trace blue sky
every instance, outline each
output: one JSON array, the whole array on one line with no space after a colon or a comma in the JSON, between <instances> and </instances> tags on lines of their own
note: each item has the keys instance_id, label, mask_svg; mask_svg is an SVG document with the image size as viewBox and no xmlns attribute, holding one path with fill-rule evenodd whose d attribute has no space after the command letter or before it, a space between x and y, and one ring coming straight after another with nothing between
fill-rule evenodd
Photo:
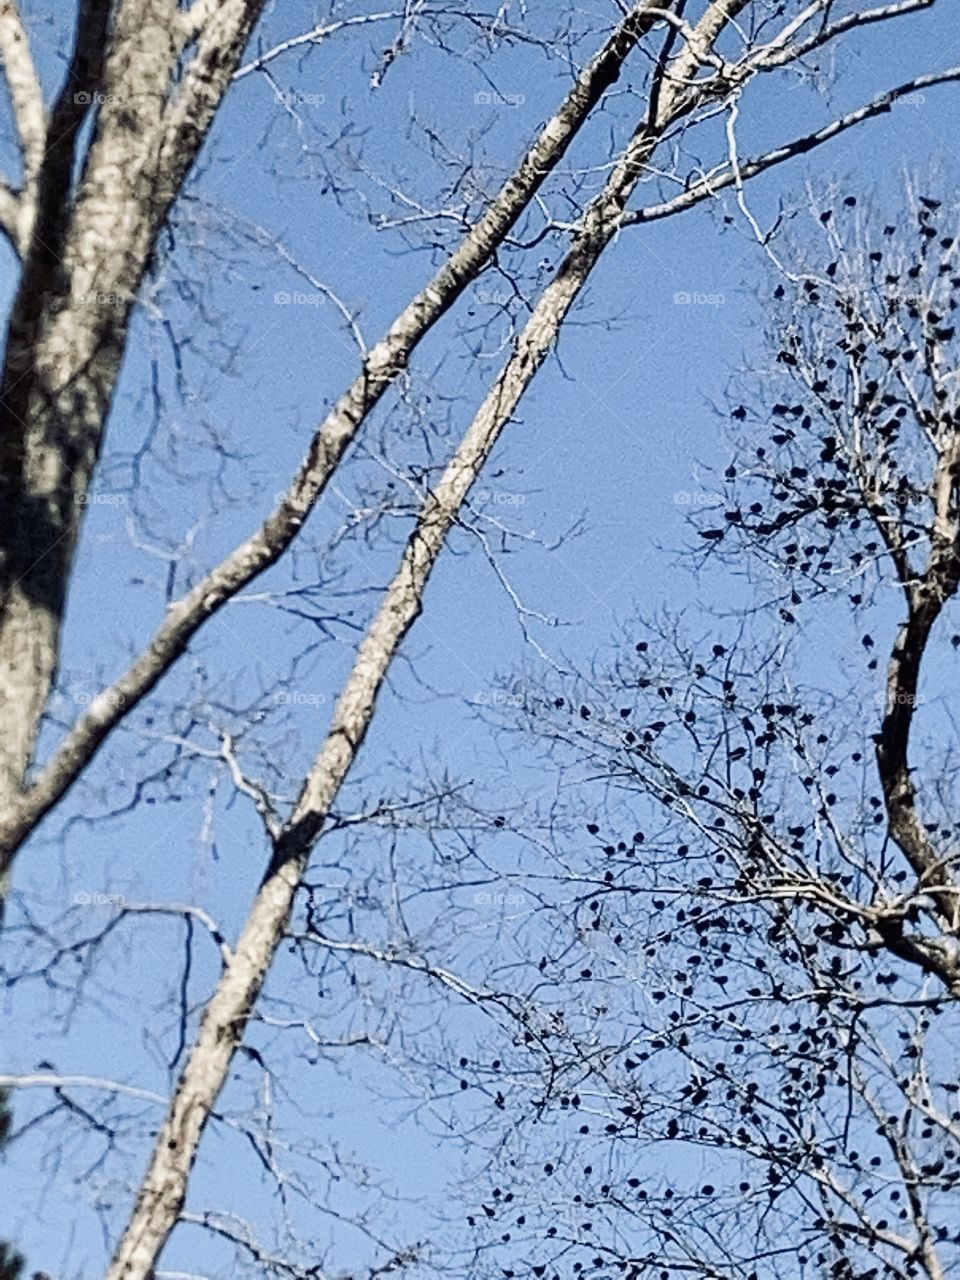
<instances>
[{"instance_id":1,"label":"blue sky","mask_svg":"<svg viewBox=\"0 0 960 1280\"><path fill-rule=\"evenodd\" d=\"M335 197L326 171L385 208L370 176L393 172L426 200L445 174L409 121L414 116L480 165L506 166L564 91L556 66L534 49L499 54L482 68L419 45L373 91L368 76L382 42L363 31L273 65L278 86L297 97L301 126L260 75L236 84L178 217L161 299L176 333L199 342L183 356L190 393L178 401L165 333L144 317L136 325L110 430L98 500L91 504L72 593L59 709L64 720L140 645L163 610L168 558L144 549L178 541L204 516L190 547L197 565L211 564L264 513L300 458L308 432L355 371L355 352L330 303L282 303L276 294L312 291L275 253L243 246L210 226L229 210L231 228L265 227L359 314L366 337L373 340L430 272L431 254L369 224L357 195ZM742 363L757 352L768 276L762 255L741 224L724 226L716 209L705 209L623 234L601 266L552 360L537 380L478 487L475 503L530 538L500 562L528 609L563 620L560 628L530 623L537 641L561 666L584 667L625 618L668 605L693 616L730 590L718 581L696 588L674 563L694 497L711 489L703 468L726 460L721 407ZM127 803L136 780L169 759L171 734L192 732L175 708L198 692L223 705L263 697L271 709L256 748L294 779L315 750L357 638L355 627L334 624L330 638L306 621L253 602L234 605L203 634L191 656L103 755L23 858L15 888L39 919L54 920L78 894L200 901L235 930L263 863L263 842L247 809L221 788L211 800L200 764L182 781L157 777L143 786L144 803L107 822L67 822ZM345 811L440 772L503 787L505 760L489 718L476 712L513 672L531 680L547 668L523 636L513 604L472 536L459 531L439 567L342 805ZM108 1075L163 1094L169 1084L158 1044L171 1045L169 959L182 944L181 926L154 922L118 936L90 984L97 996L68 1015L69 995L38 979L4 993L5 1069L30 1072L45 1058L63 1072ZM294 1095L323 1115L316 1132L356 1149L412 1202L383 1212L402 1238L430 1229L459 1160L437 1137L440 1119L405 1117L397 1077L360 1050L294 1080ZM743 103L743 151L752 154L917 73L960 61L960 25L948 6L842 45L830 99L771 80ZM834 177L861 195L896 201L902 169L941 165L950 184L960 100L954 88L935 89L806 160L776 171L751 190L760 221L804 202L804 181ZM106 1242L75 1178L107 1196L94 1138L65 1146L63 1164L37 1162L47 1139L25 1137L0 1173L4 1226L36 1266L58 1277L96 1275ZM355 537L321 562L315 553L341 525L352 494L384 485L383 469L357 455L339 493L332 488L294 560L253 591L327 578L322 597L359 624L371 613L409 524L400 514L372 528L370 549ZM417 353L412 384L439 457L466 425L497 359L476 357L459 327L505 286L490 273ZM240 1142L210 1132L190 1200L196 1207L254 1204L260 1192ZM384 839L323 844L326 883L355 882L384 859ZM371 448L385 439L401 466L424 454L409 413L390 400L366 433ZM631 117L632 101L620 94L578 144L569 163L595 163ZM166 407L140 495L129 490L130 458L148 435L153 356ZM228 1268L224 1252L184 1229L169 1250L168 1269ZM28 2L44 71L52 85L64 15ZM400 837L401 882L417 884L431 869L425 840ZM442 1005L450 1043L473 1043L484 1031L474 1018ZM417 1046L433 1044L436 1005L405 1003ZM366 171L348 175L330 140L350 129ZM346 1267L367 1248L356 1231L328 1227ZM198 1002L214 976L211 952L198 950L190 994ZM496 928L493 907L477 905L474 943L480 953ZM824 629L817 650L841 662L845 636ZM536 765L508 760L518 790L536 785ZM270 686L291 677L300 700L278 705ZM14 287L14 264L4 250L0 283L4 303ZM270 991L277 995L299 970L284 958ZM225 1107L249 1105L250 1084L228 1088ZM39 1092L17 1108L21 1121L43 1105ZM140 736L162 728L169 741L143 746ZM215 436L234 456L224 462L210 447ZM192 566L181 556L176 581L181 588ZM217 324L199 327L198 300ZM106 919L92 910L72 930ZM349 1007L332 1024L349 1025Z\"/></svg>"}]
</instances>

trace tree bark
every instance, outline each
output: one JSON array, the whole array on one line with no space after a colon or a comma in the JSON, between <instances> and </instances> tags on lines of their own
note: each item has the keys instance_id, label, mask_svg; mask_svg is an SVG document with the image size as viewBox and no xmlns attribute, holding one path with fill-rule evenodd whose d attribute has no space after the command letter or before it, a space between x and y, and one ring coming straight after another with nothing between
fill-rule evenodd
<instances>
[{"instance_id":1,"label":"tree bark","mask_svg":"<svg viewBox=\"0 0 960 1280\"><path fill-rule=\"evenodd\" d=\"M47 149L36 182L35 209L18 290L11 309L0 400L0 813L16 809L32 759L43 713L56 673L68 584L83 515L125 349L131 313L159 231L195 159L264 0L226 0L205 29L179 88L174 77L183 52L179 10L173 0L126 0L117 9L107 0L87 0L81 5L74 57L50 118ZM78 139L91 114L95 115L94 135L75 185Z\"/></svg>"},{"instance_id":2,"label":"tree bark","mask_svg":"<svg viewBox=\"0 0 960 1280\"><path fill-rule=\"evenodd\" d=\"M314 844L369 729L380 690L403 639L421 610L426 585L463 503L522 396L551 349L570 310L619 225L624 208L665 128L694 104L684 82L723 29L748 0L727 0L726 5L713 5L689 41L687 55L678 59L678 74L665 86L656 121L641 126L629 143L600 196L591 203L578 224L571 247L520 336L515 351L485 399L438 484L423 505L400 566L362 642L352 670L338 700L329 733L304 784L292 817L281 835L226 970L208 1006L160 1132L131 1217L107 1274L107 1280L148 1280L184 1206L189 1179L202 1136L290 918L295 896Z\"/></svg>"},{"instance_id":3,"label":"tree bark","mask_svg":"<svg viewBox=\"0 0 960 1280\"><path fill-rule=\"evenodd\" d=\"M301 468L279 506L257 530L173 608L141 656L110 692L113 696L96 702L74 727L34 786L20 790L53 674L69 559L47 570L60 594L47 612L10 597L9 618L0 614L0 744L6 725L22 736L8 748L5 773L3 749L0 745L0 795L8 800L0 810L0 876L7 872L18 849L47 811L58 801L90 760L111 729L151 690L182 653L192 636L215 611L279 559L297 535L361 425L405 367L417 345L490 261L607 90L616 81L625 60L664 9L650 0L640 0L593 58L482 217L425 288L404 308L382 340L368 353L360 373L317 430ZM61 530L67 518L72 547L82 503L70 507L71 494L65 492L61 517L48 535L62 558L68 555ZM80 467L62 462L61 488L73 483L72 499L83 493ZM111 391L118 371L122 343L116 344L110 380ZM94 424L89 434L99 442L102 411L91 413ZM11 512L24 502L22 495L13 495ZM173 130L173 159L178 153L177 133ZM191 129L189 113L183 113L185 128ZM11 630L4 644L4 620Z\"/></svg>"}]
</instances>

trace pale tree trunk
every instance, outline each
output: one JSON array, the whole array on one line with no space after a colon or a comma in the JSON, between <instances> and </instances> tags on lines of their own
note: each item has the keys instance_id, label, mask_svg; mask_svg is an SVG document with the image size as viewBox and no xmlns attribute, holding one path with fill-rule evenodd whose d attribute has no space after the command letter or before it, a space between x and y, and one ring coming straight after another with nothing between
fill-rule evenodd
<instances>
[{"instance_id":1,"label":"pale tree trunk","mask_svg":"<svg viewBox=\"0 0 960 1280\"><path fill-rule=\"evenodd\" d=\"M6 805L0 805L0 875L7 871L20 845L86 766L107 734L154 686L183 651L192 636L219 607L279 559L298 533L358 430L402 371L422 338L451 307L497 251L606 92L617 79L627 57L665 6L640 0L602 46L478 222L422 291L404 308L382 340L370 350L355 381L340 398L316 432L306 458L282 502L258 530L169 611L166 620L143 653L105 698L90 706L33 785L20 790L55 667L64 591L80 505L76 501L86 487L97 452L92 446L81 467L66 455L66 443L54 443L44 452L52 477L45 488L62 495L56 518L45 539L55 548L34 570L33 577L46 576L55 599L47 609L35 604L26 582L12 588L0 624L0 734L8 724L12 734L6 752L0 744L0 787L6 774ZM105 321L122 321L124 328L101 354L109 363L109 390L116 380L126 323L126 310L107 310ZM91 402L89 439L99 443L104 407L100 405L102 380L84 371L84 383L98 403ZM90 317L68 311L62 327L89 351L105 325L85 336L80 324L89 325ZM32 533L22 559L29 565L38 534ZM11 514L26 501L21 493L12 497ZM43 413L43 398L38 394L37 416ZM114 292L96 284L94 292Z\"/></svg>"},{"instance_id":2,"label":"pale tree trunk","mask_svg":"<svg viewBox=\"0 0 960 1280\"><path fill-rule=\"evenodd\" d=\"M691 75L724 27L750 0L730 0L711 9L691 38L687 55L679 61L676 83L664 88L656 119L636 132L600 196L590 204L579 223L571 249L541 297L510 358L480 408L438 484L423 505L400 566L362 642L352 670L338 700L328 735L306 780L293 815L280 838L223 977L205 1011L201 1026L174 1094L131 1217L107 1274L107 1280L144 1280L151 1275L182 1210L199 1143L289 921L294 899L314 844L372 722L379 693L402 640L420 612L427 582L463 503L522 396L554 344L566 316L619 225L627 202L666 126L692 106L682 75Z\"/></svg>"},{"instance_id":3,"label":"pale tree trunk","mask_svg":"<svg viewBox=\"0 0 960 1280\"><path fill-rule=\"evenodd\" d=\"M174 82L187 37L187 19L172 0L85 0L80 9L75 53L45 132L46 151L35 173L36 119L25 70L16 80L24 108L17 112L27 181L19 203L13 239L23 249L23 269L10 317L0 405L0 812L15 810L32 758L42 716L57 669L60 635L74 550L126 344L129 318L158 233L193 163L264 0L226 0L203 28L180 85ZM75 185L79 136L92 111L97 112L94 134ZM0 50L9 44L10 6L0 18ZM29 60L21 27L14 47L22 64Z\"/></svg>"},{"instance_id":4,"label":"pale tree trunk","mask_svg":"<svg viewBox=\"0 0 960 1280\"><path fill-rule=\"evenodd\" d=\"M0 183L0 226L20 255L25 253L32 228L35 209L37 180L43 163L46 140L46 116L42 89L32 57L26 30L19 12L13 0L0 0L0 58L15 119L22 157L22 181L17 192Z\"/></svg>"}]
</instances>

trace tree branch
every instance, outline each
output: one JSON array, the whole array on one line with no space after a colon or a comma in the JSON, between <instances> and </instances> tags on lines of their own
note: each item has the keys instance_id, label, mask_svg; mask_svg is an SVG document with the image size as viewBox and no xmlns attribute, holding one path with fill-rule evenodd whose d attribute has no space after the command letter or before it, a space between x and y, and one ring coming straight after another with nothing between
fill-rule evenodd
<instances>
[{"instance_id":1,"label":"tree branch","mask_svg":"<svg viewBox=\"0 0 960 1280\"><path fill-rule=\"evenodd\" d=\"M150 1274L180 1215L201 1138L285 931L314 845L371 725L378 697L399 647L422 608L426 586L462 505L519 402L555 343L564 321L618 227L620 216L665 128L696 105L686 80L748 0L716 0L705 13L676 64L680 72L664 93L656 129L641 125L619 158L602 192L582 214L569 250L516 342L516 349L489 392L438 483L423 504L400 565L365 636L336 705L328 735L307 776L291 818L278 839L228 967L209 1002L156 1145L133 1212L110 1267L106 1280L141 1280Z\"/></svg>"},{"instance_id":2,"label":"tree branch","mask_svg":"<svg viewBox=\"0 0 960 1280\"><path fill-rule=\"evenodd\" d=\"M23 174L19 194L8 193L16 203L15 211L7 208L0 209L0 223L22 257L30 240L36 205L38 176L43 162L47 131L43 93L18 5L17 0L0 0L0 56L7 82L22 156ZM8 203L4 192L4 206Z\"/></svg>"},{"instance_id":3,"label":"tree branch","mask_svg":"<svg viewBox=\"0 0 960 1280\"><path fill-rule=\"evenodd\" d=\"M403 370L423 337L454 303L492 257L619 73L627 56L650 27L649 4L641 0L580 75L558 112L551 118L488 209L426 287L401 312L383 339L368 353L360 373L317 430L304 460L282 501L258 529L168 611L166 618L140 657L110 689L94 701L66 737L35 783L13 802L0 822L0 874L7 868L26 837L79 776L110 732L167 672L206 620L280 558L296 537L360 426Z\"/></svg>"},{"instance_id":4,"label":"tree branch","mask_svg":"<svg viewBox=\"0 0 960 1280\"><path fill-rule=\"evenodd\" d=\"M856 125L890 112L898 99L922 89L960 80L960 64L940 72L916 77L875 98L871 102L844 115L819 129L736 166L726 163L695 183L680 195L670 200L626 213L623 219L623 226L631 226L658 220L692 207L741 181L746 181L786 161L807 153L839 136Z\"/></svg>"}]
</instances>

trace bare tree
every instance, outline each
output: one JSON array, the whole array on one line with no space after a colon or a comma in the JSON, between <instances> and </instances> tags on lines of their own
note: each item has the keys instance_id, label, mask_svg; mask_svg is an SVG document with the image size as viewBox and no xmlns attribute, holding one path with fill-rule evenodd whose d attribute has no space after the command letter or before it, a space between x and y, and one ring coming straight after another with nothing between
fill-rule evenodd
<instances>
[{"instance_id":1,"label":"bare tree","mask_svg":"<svg viewBox=\"0 0 960 1280\"><path fill-rule=\"evenodd\" d=\"M956 205L911 189L906 207L884 224L842 190L813 203L814 229L789 250L777 245L767 357L733 389L734 456L693 523L699 547L690 552L702 591L714 568L722 576L729 605L697 621L663 618L630 628L614 658L587 679L526 700L531 726L561 771L580 833L554 850L557 870L538 879L550 909L530 936L543 951L529 983L531 1009L552 1020L504 1061L501 1101L516 1131L473 1222L516 1234L476 1268L641 1276L947 1278L960 1262L960 1110L957 1051L960 939L952 653L947 616L957 591L960 539L956 314L960 295ZM746 567L752 581L736 593L734 573ZM487 1063L475 1062L465 1075L483 1079ZM543 1065L531 1090L530 1054Z\"/></svg>"},{"instance_id":2,"label":"bare tree","mask_svg":"<svg viewBox=\"0 0 960 1280\"><path fill-rule=\"evenodd\" d=\"M689 13L684 3L621 6L621 20L582 68L575 65L569 93L492 198L454 218L461 238L377 344L361 348L361 369L308 441L304 461L265 520L180 595L170 594L163 622L124 674L100 691L39 760L36 746L56 677L66 599L85 496L93 483L135 306L173 210L230 82L257 72L270 76L278 59L350 25L344 19L286 38L240 65L261 4L96 2L81 5L76 43L64 85L46 114L18 10L8 1L0 11L0 34L23 158L20 189L3 188L4 229L21 257L20 283L11 311L3 377L0 662L0 845L5 873L21 846L85 771L108 738L177 663L202 625L289 551L382 397L401 380L417 345L502 249L521 261L549 246L551 271L466 433L442 465L431 464L414 484L400 563L361 639L325 740L305 776L286 778L276 794L245 772L226 733L214 754L261 816L265 867L235 943L194 908L178 912L191 929L201 922L217 946L220 972L188 1052L194 1020L185 1014L180 1033L185 1060L128 1223L115 1250L110 1277L149 1277L183 1210L200 1143L294 911L317 840L335 819L334 806L370 726L384 680L422 605L427 582L475 482L605 251L621 233L732 192L742 205L745 182L894 107L904 93L960 78L958 67L919 76L769 151L742 158L736 129L752 84L769 75L784 74L861 29L928 8L931 0L839 9L827 0L784 6L741 0L714 0ZM624 124L614 158L600 157L601 186L563 193L566 216L549 213L546 182L638 48L644 55L635 117ZM497 32L501 11L462 14L409 4L373 78L381 77L422 23L464 21ZM910 821L901 760L887 762L903 823ZM694 138L715 149L718 118L727 121L714 164L695 156ZM543 218L529 242L514 235L523 216ZM635 208L637 192L650 182L655 198ZM183 734L165 777L182 764ZM416 220L441 222L441 213L416 210ZM429 973L432 980L457 985L450 974ZM487 1000L467 984L457 994ZM369 13L355 23L398 16Z\"/></svg>"}]
</instances>

